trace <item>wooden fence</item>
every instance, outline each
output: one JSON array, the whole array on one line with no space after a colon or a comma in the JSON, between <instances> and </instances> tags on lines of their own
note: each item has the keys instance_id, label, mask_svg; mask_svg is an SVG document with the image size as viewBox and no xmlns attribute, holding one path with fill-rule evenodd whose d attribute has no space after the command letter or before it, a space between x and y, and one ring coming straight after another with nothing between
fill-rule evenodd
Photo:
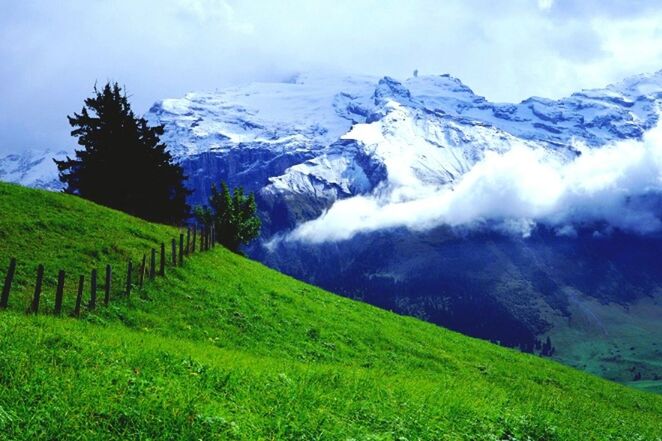
<instances>
[{"instance_id":1,"label":"wooden fence","mask_svg":"<svg viewBox=\"0 0 662 441\"><path fill-rule=\"evenodd\" d=\"M143 288L146 278L150 281L166 275L165 270L169 260L171 267L183 266L186 258L190 257L194 254L207 251L215 247L216 243L216 233L214 227L206 228L188 227L185 233L180 233L178 238L171 239L170 258L166 255L166 242L160 243L159 257L157 270L157 250L153 248L148 252L144 254L136 268L130 258L127 263L123 287L121 294L125 297L129 297L136 286L139 291ZM83 305L83 298L85 291L85 275L79 275L74 309L70 315L75 317L79 317L84 306L89 310L94 310L98 305L98 295L103 295L103 305L107 307L111 300L111 293L114 273L111 265L107 264L104 270L102 287L99 281L99 276L97 268L91 269L90 276L89 301ZM44 264L38 264L32 299L26 311L30 314L39 314L44 278ZM16 272L17 262L16 257L11 257L0 297L0 309L5 309L9 307L11 289ZM62 315L66 274L65 270L60 269L58 273L54 299L53 314Z\"/></svg>"}]
</instances>

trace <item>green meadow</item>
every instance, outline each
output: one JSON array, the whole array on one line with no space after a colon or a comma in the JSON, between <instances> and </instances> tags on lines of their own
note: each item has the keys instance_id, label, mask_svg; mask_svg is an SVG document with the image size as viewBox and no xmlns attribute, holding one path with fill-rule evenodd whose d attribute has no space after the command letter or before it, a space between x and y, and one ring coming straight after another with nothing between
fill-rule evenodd
<instances>
[{"instance_id":1,"label":"green meadow","mask_svg":"<svg viewBox=\"0 0 662 441\"><path fill-rule=\"evenodd\" d=\"M315 288L219 247L189 257L183 267L166 267L166 276L147 282L142 290L135 289L128 299L122 292L128 258L137 263L143 254L180 234L176 228L152 224L71 196L0 184L0 281L4 279L10 256L19 264L7 311L0 311L0 438L11 440L57 439L384 440L662 440L662 396L626 387L551 361L470 338L413 318L401 316ZM84 312L80 319L52 315L57 270L66 270L64 312L73 310L77 277L97 267L101 272L107 263L114 269L111 305ZM38 315L24 314L33 292L36 267L41 263L46 268L41 307Z\"/></svg>"}]
</instances>

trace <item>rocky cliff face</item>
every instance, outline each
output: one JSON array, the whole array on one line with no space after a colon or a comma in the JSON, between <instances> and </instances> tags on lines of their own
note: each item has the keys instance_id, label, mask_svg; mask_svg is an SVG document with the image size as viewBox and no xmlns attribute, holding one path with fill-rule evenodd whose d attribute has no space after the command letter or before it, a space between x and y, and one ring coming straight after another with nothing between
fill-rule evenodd
<instances>
[{"instance_id":1,"label":"rocky cliff face","mask_svg":"<svg viewBox=\"0 0 662 441\"><path fill-rule=\"evenodd\" d=\"M491 151L506 151L517 145L546 149L550 154L573 159L578 141L594 148L618 139L639 138L656 124L662 95L662 75L661 71L653 75L639 75L602 89L581 91L559 101L533 97L518 104L492 103L477 95L459 80L448 75L414 77L401 82L392 78L348 77L302 74L279 83L259 83L208 93L191 93L180 99L166 99L154 104L146 116L151 123L165 125L164 140L175 158L185 166L194 192L193 202L203 202L210 183L223 179L261 193L266 200L311 195L329 201L374 190L378 184L410 174L424 183L443 185L455 181ZM55 166L44 159L68 153L29 151L0 158L0 179L34 186L57 189Z\"/></svg>"},{"instance_id":2,"label":"rocky cliff face","mask_svg":"<svg viewBox=\"0 0 662 441\"><path fill-rule=\"evenodd\" d=\"M577 144L595 148L618 139L638 139L657 122L662 86L662 72L654 75L634 77L604 89L584 91L560 100L530 98L518 104L494 104L475 94L457 79L447 75L412 78L402 82L389 78L334 78L300 75L285 83L261 84L209 94L189 94L186 98L159 102L149 112L150 121L166 125L166 142L185 167L195 190L194 203L204 203L210 183L224 180L257 192L265 219L265 234L270 235L295 227L303 221L314 219L340 199L415 185L438 187L454 183L490 152L505 152L517 146L540 151L560 161L570 161L578 155Z\"/></svg>"},{"instance_id":3,"label":"rocky cliff face","mask_svg":"<svg viewBox=\"0 0 662 441\"><path fill-rule=\"evenodd\" d=\"M615 361L614 350L648 340L642 335L662 335L662 329L648 318L662 314L662 270L655 256L659 245L660 189L655 180L656 169L645 171L646 159L637 163L646 179L626 184L605 172L584 186L590 186L610 178L617 184L603 192L623 192L603 205L623 203L621 216L610 206L612 218L605 217L600 201L584 191L561 224L552 209L532 207L557 223L544 222L536 229L530 226L540 221L506 205L492 187L504 182L483 178L471 191L495 195L492 208L506 218L476 223L482 211L467 220L416 217L418 208L446 204L451 196L459 194L489 160L509 161L509 152L529 152L539 164L553 164L561 168L621 141L640 141L655 129L662 100L662 71L652 75L639 75L601 89L581 91L559 101L533 97L516 104L490 102L450 75L424 76L407 79L298 75L279 83L261 83L209 93L197 93L158 102L146 114L151 123L165 125L164 140L189 177L193 204L205 203L210 185L223 180L256 193L264 224L262 240L248 250L251 255L280 270L347 295L472 334L533 351L542 335L552 335L562 360L580 365L587 351L597 373L624 380L628 367L625 358ZM46 155L31 153L0 158L0 179L57 189L54 167ZM611 224L615 212L624 225L648 221L647 233L624 231ZM526 224L528 237L503 232L518 222ZM593 204L590 219L575 216L583 204ZM637 354L643 359L654 353L650 345ZM334 228L332 233L320 233L319 222ZM644 374L662 376L651 363ZM337 217L339 201L344 201L344 217ZM644 301L648 313L637 313ZM657 162L655 154L649 154L651 165ZM638 170L619 170L637 176ZM609 374L598 370L610 365ZM633 143L632 156L639 154Z\"/></svg>"}]
</instances>

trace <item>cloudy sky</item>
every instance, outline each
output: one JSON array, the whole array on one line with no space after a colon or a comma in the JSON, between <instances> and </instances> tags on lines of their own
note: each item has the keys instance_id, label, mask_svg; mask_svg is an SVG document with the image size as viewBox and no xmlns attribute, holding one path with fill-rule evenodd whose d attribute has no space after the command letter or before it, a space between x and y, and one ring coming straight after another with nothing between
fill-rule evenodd
<instances>
[{"instance_id":1,"label":"cloudy sky","mask_svg":"<svg viewBox=\"0 0 662 441\"><path fill-rule=\"evenodd\" d=\"M247 81L279 79L300 70L316 69L407 77L416 68L422 73L452 73L476 91L496 101L517 101L532 95L559 97L581 88L602 86L628 75L662 69L662 5L659 0L340 0L329 1L295 0L0 0L0 153L30 148L61 148L73 145L65 116L79 109L96 81L115 80L126 86L138 113L145 112L155 100L181 95L190 90L209 90Z\"/></svg>"}]
</instances>

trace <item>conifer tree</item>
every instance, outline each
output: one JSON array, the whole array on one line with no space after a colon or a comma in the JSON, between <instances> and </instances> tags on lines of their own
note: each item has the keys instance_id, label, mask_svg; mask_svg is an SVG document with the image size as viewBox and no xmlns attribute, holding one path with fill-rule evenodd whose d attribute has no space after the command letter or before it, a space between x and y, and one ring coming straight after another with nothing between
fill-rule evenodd
<instances>
[{"instance_id":1,"label":"conifer tree","mask_svg":"<svg viewBox=\"0 0 662 441\"><path fill-rule=\"evenodd\" d=\"M189 209L186 203L187 190L184 185L185 178L182 168L174 162L160 138L164 131L163 126L150 127L144 118L137 118L131 109L126 95L117 83L108 83L100 90L94 86L94 95L86 100L81 112L68 117L69 123L74 129L71 133L84 148L75 152L75 157L56 162L60 180L66 185L65 192L77 195L103 205L152 221L168 223L179 223L188 216Z\"/></svg>"}]
</instances>

